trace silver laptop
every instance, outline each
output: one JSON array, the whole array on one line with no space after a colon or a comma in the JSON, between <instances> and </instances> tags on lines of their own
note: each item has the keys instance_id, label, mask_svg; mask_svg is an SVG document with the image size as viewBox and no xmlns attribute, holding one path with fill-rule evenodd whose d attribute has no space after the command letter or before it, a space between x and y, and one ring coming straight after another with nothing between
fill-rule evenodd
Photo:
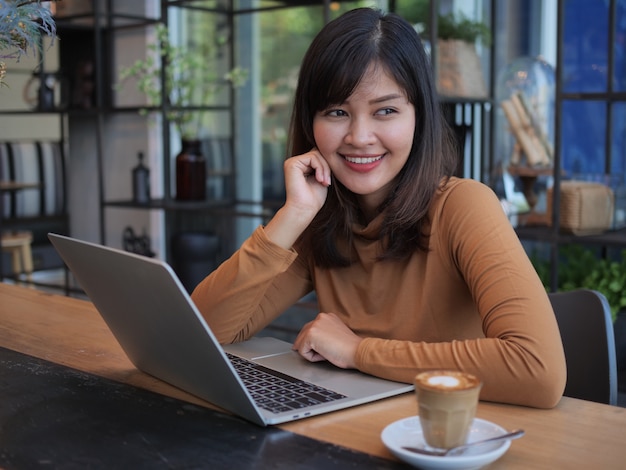
<instances>
[{"instance_id":1,"label":"silver laptop","mask_svg":"<svg viewBox=\"0 0 626 470\"><path fill-rule=\"evenodd\" d=\"M48 237L101 315L131 361L139 369L250 421L264 426L300 419L412 391L414 386L378 378L356 371L337 368L328 363L310 363L293 351L289 343L270 337L257 337L245 342L221 346L169 265L161 261L108 247L50 233Z\"/></svg>"}]
</instances>

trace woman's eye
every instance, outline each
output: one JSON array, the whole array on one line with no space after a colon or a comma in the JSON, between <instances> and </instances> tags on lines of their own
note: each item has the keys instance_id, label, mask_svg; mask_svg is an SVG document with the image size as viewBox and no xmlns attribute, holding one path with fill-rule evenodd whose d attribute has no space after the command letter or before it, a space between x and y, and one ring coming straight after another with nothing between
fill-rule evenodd
<instances>
[{"instance_id":1,"label":"woman's eye","mask_svg":"<svg viewBox=\"0 0 626 470\"><path fill-rule=\"evenodd\" d=\"M334 109L326 112L326 115L331 116L337 117L342 116L346 116L347 114L346 112L340 109Z\"/></svg>"},{"instance_id":2,"label":"woman's eye","mask_svg":"<svg viewBox=\"0 0 626 470\"><path fill-rule=\"evenodd\" d=\"M376 112L376 114L381 115L387 115L392 114L396 112L396 110L392 108L384 108Z\"/></svg>"}]
</instances>

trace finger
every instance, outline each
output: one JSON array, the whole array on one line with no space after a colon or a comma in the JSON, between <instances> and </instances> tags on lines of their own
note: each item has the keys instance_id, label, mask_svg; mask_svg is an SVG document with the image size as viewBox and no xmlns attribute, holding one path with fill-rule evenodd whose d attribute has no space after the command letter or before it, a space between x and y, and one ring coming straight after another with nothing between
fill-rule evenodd
<instances>
[{"instance_id":1,"label":"finger","mask_svg":"<svg viewBox=\"0 0 626 470\"><path fill-rule=\"evenodd\" d=\"M331 171L329 166L326 160L320 152L315 148L311 151L316 155L315 162L317 165L313 167L315 171L315 176L317 181L327 187L331 185Z\"/></svg>"},{"instance_id":2,"label":"finger","mask_svg":"<svg viewBox=\"0 0 626 470\"><path fill-rule=\"evenodd\" d=\"M331 176L330 171L328 168L327 170L323 170L318 172L316 172L316 177L318 182L323 185L327 187L331 186Z\"/></svg>"},{"instance_id":3,"label":"finger","mask_svg":"<svg viewBox=\"0 0 626 470\"><path fill-rule=\"evenodd\" d=\"M299 349L295 351L297 351L299 355L300 355L305 359L310 362L319 362L327 360L321 355L314 350L312 349L303 350Z\"/></svg>"},{"instance_id":4,"label":"finger","mask_svg":"<svg viewBox=\"0 0 626 470\"><path fill-rule=\"evenodd\" d=\"M326 360L323 356L316 351L307 340L307 331L311 321L305 325L296 338L292 346L292 349L305 359L311 362L317 362Z\"/></svg>"},{"instance_id":5,"label":"finger","mask_svg":"<svg viewBox=\"0 0 626 470\"><path fill-rule=\"evenodd\" d=\"M285 161L285 175L287 175L294 171L299 175L306 177L304 178L312 177L320 184L327 187L330 183L330 169L327 163L318 152L311 151L307 153L299 156L291 157Z\"/></svg>"},{"instance_id":6,"label":"finger","mask_svg":"<svg viewBox=\"0 0 626 470\"><path fill-rule=\"evenodd\" d=\"M313 166L315 173L315 177L318 182L324 186L328 187L331 183L331 174L329 166L323 158L318 158L320 159L315 160L315 166Z\"/></svg>"},{"instance_id":7,"label":"finger","mask_svg":"<svg viewBox=\"0 0 626 470\"><path fill-rule=\"evenodd\" d=\"M310 170L309 176L314 176L316 181L324 186L330 186L330 168L327 162L322 155L316 148L312 148L310 151L302 155L302 156L306 158L306 164Z\"/></svg>"}]
</instances>

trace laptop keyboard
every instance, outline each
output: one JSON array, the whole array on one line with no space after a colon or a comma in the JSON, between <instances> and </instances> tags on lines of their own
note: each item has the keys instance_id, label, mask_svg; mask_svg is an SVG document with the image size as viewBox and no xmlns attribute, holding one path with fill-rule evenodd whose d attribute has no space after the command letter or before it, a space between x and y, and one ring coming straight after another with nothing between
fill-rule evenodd
<instances>
[{"instance_id":1,"label":"laptop keyboard","mask_svg":"<svg viewBox=\"0 0 626 470\"><path fill-rule=\"evenodd\" d=\"M271 412L278 413L296 410L318 404L326 403L345 398L342 394L287 375L231 354L227 353L228 357L258 406Z\"/></svg>"}]
</instances>

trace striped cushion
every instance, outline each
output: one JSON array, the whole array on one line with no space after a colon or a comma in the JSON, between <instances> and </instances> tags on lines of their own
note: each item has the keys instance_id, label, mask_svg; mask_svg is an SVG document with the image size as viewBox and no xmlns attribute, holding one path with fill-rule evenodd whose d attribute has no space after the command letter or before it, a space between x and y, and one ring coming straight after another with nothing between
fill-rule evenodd
<instances>
[{"instance_id":1,"label":"striped cushion","mask_svg":"<svg viewBox=\"0 0 626 470\"><path fill-rule=\"evenodd\" d=\"M67 206L66 195L66 174L64 150L62 144L58 142L19 142L0 142L0 180L24 183L38 183L37 188L4 193L0 207L3 219L9 219L29 217L41 217L65 214Z\"/></svg>"}]
</instances>

